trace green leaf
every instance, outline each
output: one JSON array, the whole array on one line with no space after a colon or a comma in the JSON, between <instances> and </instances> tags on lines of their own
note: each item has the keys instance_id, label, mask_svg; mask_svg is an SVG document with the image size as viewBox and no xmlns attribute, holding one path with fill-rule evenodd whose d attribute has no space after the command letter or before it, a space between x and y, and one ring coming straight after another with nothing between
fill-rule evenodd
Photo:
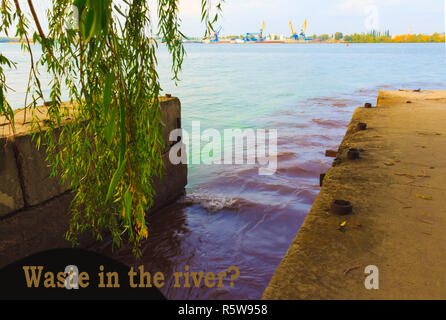
<instances>
[{"instance_id":1,"label":"green leaf","mask_svg":"<svg viewBox=\"0 0 446 320\"><path fill-rule=\"evenodd\" d=\"M102 23L104 15L104 10L103 3L104 5L104 0L100 0L102 1L93 1L93 5L92 5L95 15L94 35L99 37L103 27Z\"/></svg>"},{"instance_id":2,"label":"green leaf","mask_svg":"<svg viewBox=\"0 0 446 320\"><path fill-rule=\"evenodd\" d=\"M106 81L105 85L103 98L104 110L104 115L106 119L108 116L110 106L112 99L112 85L114 81L114 74L112 73L110 73Z\"/></svg>"},{"instance_id":3,"label":"green leaf","mask_svg":"<svg viewBox=\"0 0 446 320\"><path fill-rule=\"evenodd\" d=\"M89 8L87 12L85 17L84 26L84 33L85 41L87 42L92 38L95 33L97 20L96 19L96 15L93 9Z\"/></svg>"},{"instance_id":4,"label":"green leaf","mask_svg":"<svg viewBox=\"0 0 446 320\"><path fill-rule=\"evenodd\" d=\"M3 89L4 88L0 86L0 110L2 110L3 106L4 96Z\"/></svg>"},{"instance_id":5,"label":"green leaf","mask_svg":"<svg viewBox=\"0 0 446 320\"><path fill-rule=\"evenodd\" d=\"M86 0L75 0L74 3L74 4L78 9L80 13L82 11L86 4Z\"/></svg>"},{"instance_id":6,"label":"green leaf","mask_svg":"<svg viewBox=\"0 0 446 320\"><path fill-rule=\"evenodd\" d=\"M124 161L120 162L117 169L114 174L110 183L106 197L105 202L107 202L110 200L122 174L125 167L126 162L126 158Z\"/></svg>"},{"instance_id":7,"label":"green leaf","mask_svg":"<svg viewBox=\"0 0 446 320\"><path fill-rule=\"evenodd\" d=\"M127 221L131 221L132 203L133 198L133 194L130 191L130 186L125 193L124 196L124 205L126 213Z\"/></svg>"},{"instance_id":8,"label":"green leaf","mask_svg":"<svg viewBox=\"0 0 446 320\"><path fill-rule=\"evenodd\" d=\"M105 135L107 143L108 146L110 147L114 133L115 125L116 118L118 109L117 108L113 108L111 113L109 121L105 129Z\"/></svg>"},{"instance_id":9,"label":"green leaf","mask_svg":"<svg viewBox=\"0 0 446 320\"><path fill-rule=\"evenodd\" d=\"M126 149L126 140L125 121L125 107L124 102L121 98L120 100L121 114L120 122L121 138L120 163L121 162L124 160L125 153Z\"/></svg>"}]
</instances>

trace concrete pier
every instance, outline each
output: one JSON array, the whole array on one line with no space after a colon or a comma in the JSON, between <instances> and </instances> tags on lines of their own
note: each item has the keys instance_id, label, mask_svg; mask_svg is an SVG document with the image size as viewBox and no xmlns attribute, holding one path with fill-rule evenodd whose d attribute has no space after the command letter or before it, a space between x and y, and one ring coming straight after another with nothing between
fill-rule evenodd
<instances>
[{"instance_id":1,"label":"concrete pier","mask_svg":"<svg viewBox=\"0 0 446 320\"><path fill-rule=\"evenodd\" d=\"M37 149L30 133L29 112L27 117L28 121L23 124L24 112L21 110L16 113L16 143L12 141L12 132L6 120L0 117L0 267L35 252L56 248L71 247L71 243L65 240L63 235L68 228L69 218L68 209L73 196L65 185L61 184L59 180L50 176L50 170L45 160L46 156L45 147ZM168 141L169 133L176 128L181 128L181 105L178 98L163 98L161 102L165 148L163 156L165 166L162 180L158 179L154 180L154 188L156 192L155 206L150 210L154 211L168 205L182 195L187 182L187 165L174 165L170 163L168 155L170 149L174 143ZM85 247L95 242L90 236L86 235L81 240L81 246ZM46 107L40 107L38 115L41 122L46 120Z\"/></svg>"},{"instance_id":2,"label":"concrete pier","mask_svg":"<svg viewBox=\"0 0 446 320\"><path fill-rule=\"evenodd\" d=\"M263 299L446 299L446 101L446 91L380 91L376 108L357 108L331 168L327 172L320 192L312 208L263 295ZM353 212L344 216L334 214L329 210L334 199L352 202ZM376 266L379 272L378 289L367 289L365 285L367 281L366 266ZM360 151L360 159L348 160L347 152L351 147ZM367 129L361 128L357 123L366 123Z\"/></svg>"}]
</instances>

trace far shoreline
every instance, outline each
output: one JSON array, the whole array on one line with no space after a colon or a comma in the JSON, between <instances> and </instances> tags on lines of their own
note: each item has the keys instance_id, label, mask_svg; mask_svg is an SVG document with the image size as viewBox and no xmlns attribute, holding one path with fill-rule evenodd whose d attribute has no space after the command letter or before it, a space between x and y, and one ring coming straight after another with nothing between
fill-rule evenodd
<instances>
[{"instance_id":1,"label":"far shoreline","mask_svg":"<svg viewBox=\"0 0 446 320\"><path fill-rule=\"evenodd\" d=\"M243 43L235 43L227 41L210 42L210 43L194 41L188 42L186 41L182 44L196 44L200 45L201 44L205 45L222 44L239 45L262 44L322 44L334 44L343 45L366 44L446 44L446 40L443 42L344 42L322 41L251 41ZM3 41L5 42L0 42L0 44L27 44L27 42L13 41ZM39 43L34 42L30 42L31 45L36 45Z\"/></svg>"}]
</instances>

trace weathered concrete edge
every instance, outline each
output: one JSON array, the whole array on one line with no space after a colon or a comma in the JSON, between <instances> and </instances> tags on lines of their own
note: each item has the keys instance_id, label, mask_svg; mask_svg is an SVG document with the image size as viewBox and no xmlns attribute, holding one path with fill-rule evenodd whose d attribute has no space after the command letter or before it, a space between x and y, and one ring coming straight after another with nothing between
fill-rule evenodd
<instances>
[{"instance_id":1,"label":"weathered concrete edge","mask_svg":"<svg viewBox=\"0 0 446 320\"><path fill-rule=\"evenodd\" d=\"M45 160L46 156L44 145L37 149L30 133L30 124L19 127L18 133L15 137L15 142L13 142L10 135L0 134L0 217L9 215L26 208L36 206L57 196L62 194L68 190L68 184L62 185L59 179L50 176L50 170ZM181 128L181 102L177 97L172 98L163 98L161 101L161 109L163 126L162 133L165 144L164 153L167 153L176 142L169 142L169 133L174 129ZM16 123L20 123L20 119L16 118ZM22 115L19 110L18 118Z\"/></svg>"},{"instance_id":2,"label":"weathered concrete edge","mask_svg":"<svg viewBox=\"0 0 446 320\"><path fill-rule=\"evenodd\" d=\"M272 300L283 299L284 294L282 290L285 284L284 279L288 278L288 274L300 271L296 269L294 256L300 252L304 252L308 255L314 254L316 256L322 252L313 253L309 252L309 248L306 248L306 243L305 239L308 237L313 237L313 228L321 218L320 212L326 212L332 199L331 193L324 186L329 183L330 178L330 173L345 156L346 152L350 147L348 142L353 134L357 132L357 125L360 121L361 115L365 108L363 107L357 107L354 112L343 139L338 149L337 157L334 160L331 167L327 170L324 183L310 210L298 232L295 238L291 244L269 283L262 296L262 300ZM315 298L298 294L300 299ZM381 92L380 92L377 99L377 105L379 105ZM305 291L305 288L296 288L296 290ZM319 249L324 252L324 247ZM304 266L300 266L304 270Z\"/></svg>"}]
</instances>

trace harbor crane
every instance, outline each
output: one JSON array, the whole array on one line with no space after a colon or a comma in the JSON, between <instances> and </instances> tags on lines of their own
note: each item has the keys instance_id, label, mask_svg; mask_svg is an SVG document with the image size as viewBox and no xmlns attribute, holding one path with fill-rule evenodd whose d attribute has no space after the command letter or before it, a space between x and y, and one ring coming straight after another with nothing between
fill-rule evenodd
<instances>
[{"instance_id":1,"label":"harbor crane","mask_svg":"<svg viewBox=\"0 0 446 320\"><path fill-rule=\"evenodd\" d=\"M210 40L213 42L218 42L219 40L219 35L222 29L222 26L219 27L219 28L214 34L215 37L214 40Z\"/></svg>"},{"instance_id":2,"label":"harbor crane","mask_svg":"<svg viewBox=\"0 0 446 320\"><path fill-rule=\"evenodd\" d=\"M306 39L306 32L307 24L307 20L306 18L302 27L300 35L303 38L301 39Z\"/></svg>"},{"instance_id":3,"label":"harbor crane","mask_svg":"<svg viewBox=\"0 0 446 320\"><path fill-rule=\"evenodd\" d=\"M245 39L244 40L248 42L251 41L256 41L254 42L260 41L260 42L264 40L264 39L263 35L265 26L265 22L263 20L262 27L259 33L246 33Z\"/></svg>"},{"instance_id":4,"label":"harbor crane","mask_svg":"<svg viewBox=\"0 0 446 320\"><path fill-rule=\"evenodd\" d=\"M290 20L289 24L291 28L291 33L292 33L291 37L295 40L299 40L299 38L306 40L306 35L307 21L306 19L303 25L302 26L301 31L298 35L298 33L294 31L293 26L291 21Z\"/></svg>"},{"instance_id":5,"label":"harbor crane","mask_svg":"<svg viewBox=\"0 0 446 320\"><path fill-rule=\"evenodd\" d=\"M295 38L293 39L297 41L299 37L297 33L294 32L293 26L291 21L290 20L289 24L291 28L291 30L292 36L290 37Z\"/></svg>"}]
</instances>

